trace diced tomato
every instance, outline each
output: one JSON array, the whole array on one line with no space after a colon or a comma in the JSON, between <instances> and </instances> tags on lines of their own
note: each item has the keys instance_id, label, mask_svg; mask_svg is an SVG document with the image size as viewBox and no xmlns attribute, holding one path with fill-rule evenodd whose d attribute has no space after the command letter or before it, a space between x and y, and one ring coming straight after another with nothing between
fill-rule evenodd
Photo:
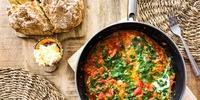
<instances>
[{"instance_id":1,"label":"diced tomato","mask_svg":"<svg viewBox=\"0 0 200 100\"><path fill-rule=\"evenodd\" d=\"M121 44L119 40L115 42L115 45L118 49L121 45Z\"/></svg>"},{"instance_id":2,"label":"diced tomato","mask_svg":"<svg viewBox=\"0 0 200 100\"><path fill-rule=\"evenodd\" d=\"M150 56L149 54L146 58L146 61L150 61L151 59L150 60Z\"/></svg>"},{"instance_id":3,"label":"diced tomato","mask_svg":"<svg viewBox=\"0 0 200 100\"><path fill-rule=\"evenodd\" d=\"M125 62L130 63L132 61L130 59L126 59Z\"/></svg>"},{"instance_id":4,"label":"diced tomato","mask_svg":"<svg viewBox=\"0 0 200 100\"><path fill-rule=\"evenodd\" d=\"M111 58L116 54L117 50L116 48L114 49L113 50L109 52L109 55Z\"/></svg>"},{"instance_id":5,"label":"diced tomato","mask_svg":"<svg viewBox=\"0 0 200 100\"><path fill-rule=\"evenodd\" d=\"M104 60L103 59L99 59L98 63L103 65L104 64Z\"/></svg>"},{"instance_id":6,"label":"diced tomato","mask_svg":"<svg viewBox=\"0 0 200 100\"><path fill-rule=\"evenodd\" d=\"M166 69L162 66L158 66L156 69L159 71L161 71L161 72L165 70Z\"/></svg>"},{"instance_id":7,"label":"diced tomato","mask_svg":"<svg viewBox=\"0 0 200 100\"><path fill-rule=\"evenodd\" d=\"M98 73L97 71L92 71L94 72L90 72L92 73L90 74L93 79Z\"/></svg>"},{"instance_id":8,"label":"diced tomato","mask_svg":"<svg viewBox=\"0 0 200 100\"><path fill-rule=\"evenodd\" d=\"M84 71L90 76L94 78L98 73L99 73L94 64L86 64L86 67L84 67Z\"/></svg>"},{"instance_id":9,"label":"diced tomato","mask_svg":"<svg viewBox=\"0 0 200 100\"><path fill-rule=\"evenodd\" d=\"M125 92L124 90L120 90L119 92L119 96L120 98L124 98Z\"/></svg>"},{"instance_id":10,"label":"diced tomato","mask_svg":"<svg viewBox=\"0 0 200 100\"><path fill-rule=\"evenodd\" d=\"M105 85L117 83L117 81L116 80L111 78L112 77L107 78L109 79L103 80L102 81Z\"/></svg>"},{"instance_id":11,"label":"diced tomato","mask_svg":"<svg viewBox=\"0 0 200 100\"><path fill-rule=\"evenodd\" d=\"M96 47L100 47L101 46L101 42L98 42L96 46Z\"/></svg>"},{"instance_id":12,"label":"diced tomato","mask_svg":"<svg viewBox=\"0 0 200 100\"><path fill-rule=\"evenodd\" d=\"M170 91L172 87L172 86L174 83L175 75L171 75L173 76L170 76Z\"/></svg>"},{"instance_id":13,"label":"diced tomato","mask_svg":"<svg viewBox=\"0 0 200 100\"><path fill-rule=\"evenodd\" d=\"M170 75L170 80L174 80L175 79L175 75L174 73L171 77Z\"/></svg>"},{"instance_id":14,"label":"diced tomato","mask_svg":"<svg viewBox=\"0 0 200 100\"><path fill-rule=\"evenodd\" d=\"M108 48L110 48L108 49L113 51L113 49L116 49L114 48L119 49L121 47L121 43L119 39L119 37L115 37L109 40L110 41L105 40L105 46Z\"/></svg>"},{"instance_id":15,"label":"diced tomato","mask_svg":"<svg viewBox=\"0 0 200 100\"><path fill-rule=\"evenodd\" d=\"M142 87L137 87L134 91L134 95L137 96L139 96L142 92Z\"/></svg>"},{"instance_id":16,"label":"diced tomato","mask_svg":"<svg viewBox=\"0 0 200 100\"><path fill-rule=\"evenodd\" d=\"M154 97L152 97L148 100L154 100Z\"/></svg>"},{"instance_id":17,"label":"diced tomato","mask_svg":"<svg viewBox=\"0 0 200 100\"><path fill-rule=\"evenodd\" d=\"M104 79L103 78L99 78L96 80L100 83L102 83Z\"/></svg>"},{"instance_id":18,"label":"diced tomato","mask_svg":"<svg viewBox=\"0 0 200 100\"><path fill-rule=\"evenodd\" d=\"M98 58L93 55L95 54L92 54L89 59L89 62L93 63L91 62L96 62L96 61Z\"/></svg>"},{"instance_id":19,"label":"diced tomato","mask_svg":"<svg viewBox=\"0 0 200 100\"><path fill-rule=\"evenodd\" d=\"M135 84L137 87L142 87L144 85L142 81L141 80L140 78Z\"/></svg>"},{"instance_id":20,"label":"diced tomato","mask_svg":"<svg viewBox=\"0 0 200 100\"><path fill-rule=\"evenodd\" d=\"M102 52L99 50L98 51L97 49L96 54L99 58L103 58Z\"/></svg>"},{"instance_id":21,"label":"diced tomato","mask_svg":"<svg viewBox=\"0 0 200 100\"><path fill-rule=\"evenodd\" d=\"M116 83L117 81L116 80L111 78L108 82L111 83Z\"/></svg>"},{"instance_id":22,"label":"diced tomato","mask_svg":"<svg viewBox=\"0 0 200 100\"><path fill-rule=\"evenodd\" d=\"M98 70L99 73L102 74L104 70L104 67L100 67Z\"/></svg>"},{"instance_id":23,"label":"diced tomato","mask_svg":"<svg viewBox=\"0 0 200 100\"><path fill-rule=\"evenodd\" d=\"M84 67L84 71L89 75L91 75L92 72L93 74L96 70L94 65L92 64L86 64L86 67Z\"/></svg>"},{"instance_id":24,"label":"diced tomato","mask_svg":"<svg viewBox=\"0 0 200 100\"><path fill-rule=\"evenodd\" d=\"M159 49L159 45L157 44L155 44L154 47L155 51L157 49Z\"/></svg>"},{"instance_id":25,"label":"diced tomato","mask_svg":"<svg viewBox=\"0 0 200 100\"><path fill-rule=\"evenodd\" d=\"M164 59L164 54L159 46L160 45L155 44L154 47L154 48L156 52L159 57L160 58L156 59L155 63L162 61L163 57Z\"/></svg>"},{"instance_id":26,"label":"diced tomato","mask_svg":"<svg viewBox=\"0 0 200 100\"><path fill-rule=\"evenodd\" d=\"M155 63L162 61L164 57L164 53L162 51L158 51L157 53L159 56L159 58L155 60Z\"/></svg>"},{"instance_id":27,"label":"diced tomato","mask_svg":"<svg viewBox=\"0 0 200 100\"><path fill-rule=\"evenodd\" d=\"M98 100L104 100L106 97L106 95L102 92L100 92L98 96Z\"/></svg>"},{"instance_id":28,"label":"diced tomato","mask_svg":"<svg viewBox=\"0 0 200 100\"><path fill-rule=\"evenodd\" d=\"M107 97L112 98L113 96L113 90L112 89L108 89L106 95Z\"/></svg>"},{"instance_id":29,"label":"diced tomato","mask_svg":"<svg viewBox=\"0 0 200 100\"><path fill-rule=\"evenodd\" d=\"M164 54L161 50L158 54L159 54L160 58L163 58Z\"/></svg>"},{"instance_id":30,"label":"diced tomato","mask_svg":"<svg viewBox=\"0 0 200 100\"><path fill-rule=\"evenodd\" d=\"M148 91L153 91L153 87L152 84L147 84L147 87Z\"/></svg>"}]
</instances>

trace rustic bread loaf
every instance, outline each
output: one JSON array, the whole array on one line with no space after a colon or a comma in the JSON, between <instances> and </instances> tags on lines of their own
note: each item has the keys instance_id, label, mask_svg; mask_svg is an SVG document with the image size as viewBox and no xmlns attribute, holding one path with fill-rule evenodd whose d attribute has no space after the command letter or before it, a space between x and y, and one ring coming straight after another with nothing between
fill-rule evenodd
<instances>
[{"instance_id":1,"label":"rustic bread loaf","mask_svg":"<svg viewBox=\"0 0 200 100\"><path fill-rule=\"evenodd\" d=\"M83 8L83 4L82 0L41 0L41 6L43 9L46 15L50 20L51 23L54 27L53 32L58 33L64 32L68 32L71 28L75 27L80 24L83 18L83 16L82 12L84 7Z\"/></svg>"},{"instance_id":2,"label":"rustic bread loaf","mask_svg":"<svg viewBox=\"0 0 200 100\"><path fill-rule=\"evenodd\" d=\"M36 1L32 1L34 2L26 2L25 4L19 5L12 5L10 10L9 11L9 23L13 29L14 29L18 32L22 33L26 35L50 35L54 34L50 31L54 28L53 27L49 22L49 21L45 16L41 8L38 5L40 4Z\"/></svg>"},{"instance_id":3,"label":"rustic bread loaf","mask_svg":"<svg viewBox=\"0 0 200 100\"><path fill-rule=\"evenodd\" d=\"M60 33L67 32L72 28L73 28L77 26L82 22L83 18L83 8L84 8L82 0L33 0L10 0L10 8L8 9L9 23L13 29L17 30L16 31L26 35L53 35L53 33Z\"/></svg>"}]
</instances>

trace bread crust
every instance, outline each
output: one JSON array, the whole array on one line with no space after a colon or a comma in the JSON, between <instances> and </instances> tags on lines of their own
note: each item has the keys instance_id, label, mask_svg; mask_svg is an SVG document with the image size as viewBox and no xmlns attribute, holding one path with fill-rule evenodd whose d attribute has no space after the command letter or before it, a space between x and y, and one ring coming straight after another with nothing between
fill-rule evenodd
<instances>
[{"instance_id":1,"label":"bread crust","mask_svg":"<svg viewBox=\"0 0 200 100\"><path fill-rule=\"evenodd\" d=\"M69 31L71 29L77 26L82 22L83 18L83 8L84 10L83 1L81 0L39 0L41 1L33 0L35 1L27 0L10 0L10 7L8 10L9 22L10 26L18 32L19 32L26 35L52 35L55 33L65 33Z\"/></svg>"},{"instance_id":2,"label":"bread crust","mask_svg":"<svg viewBox=\"0 0 200 100\"><path fill-rule=\"evenodd\" d=\"M83 18L83 8L84 8L82 0L42 0L41 2L41 6L43 9L45 13L50 20L51 23L54 27L53 32L56 33L67 32L72 28L78 26L81 22Z\"/></svg>"},{"instance_id":3,"label":"bread crust","mask_svg":"<svg viewBox=\"0 0 200 100\"><path fill-rule=\"evenodd\" d=\"M54 28L53 27L49 22L49 21L44 15L44 14L39 6L38 2L34 1L35 2L28 2L22 5L12 5L10 10L9 21L10 26L18 32L22 33L26 35L51 35L54 34L50 31Z\"/></svg>"}]
</instances>

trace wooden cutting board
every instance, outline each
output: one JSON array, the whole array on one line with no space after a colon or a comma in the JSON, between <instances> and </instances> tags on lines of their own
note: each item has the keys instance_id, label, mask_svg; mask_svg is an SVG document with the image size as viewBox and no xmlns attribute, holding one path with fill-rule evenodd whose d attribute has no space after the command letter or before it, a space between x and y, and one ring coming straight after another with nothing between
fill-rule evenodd
<instances>
[{"instance_id":1,"label":"wooden cutting board","mask_svg":"<svg viewBox=\"0 0 200 100\"><path fill-rule=\"evenodd\" d=\"M69 65L70 65L74 72L76 69L76 68L78 61L80 55L84 47L83 45L79 50L72 55L68 60ZM185 93L183 97L183 100L197 100L197 99L188 87L189 86L186 86Z\"/></svg>"},{"instance_id":2,"label":"wooden cutting board","mask_svg":"<svg viewBox=\"0 0 200 100\"><path fill-rule=\"evenodd\" d=\"M32 35L32 36L21 34L23 33L16 32L15 35L20 38L32 38L38 40L39 40L46 37L56 38L57 40L61 42L62 41L69 38L76 38L83 37L85 34L85 32L78 32L80 31L82 27L81 26L85 23L81 23L80 25L70 30L69 32L65 33L59 33L52 35L40 36L36 36Z\"/></svg>"}]
</instances>

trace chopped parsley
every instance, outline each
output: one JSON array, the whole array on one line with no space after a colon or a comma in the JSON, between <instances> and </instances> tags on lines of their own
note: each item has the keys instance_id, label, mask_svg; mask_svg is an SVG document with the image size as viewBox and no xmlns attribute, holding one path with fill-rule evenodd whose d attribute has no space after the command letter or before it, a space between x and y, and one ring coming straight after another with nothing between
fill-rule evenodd
<instances>
[{"instance_id":1,"label":"chopped parsley","mask_svg":"<svg viewBox=\"0 0 200 100\"><path fill-rule=\"evenodd\" d=\"M90 55L92 56L87 58L93 60L87 60L84 71L86 76L86 86L88 90L87 96L89 95L97 100L103 98L107 100L139 100L137 99L145 100L149 100L150 98L154 98L154 100L165 100L169 99L170 93L169 87L170 89L169 77L175 75L170 65L170 61L168 57L164 55L165 59L161 59L160 52L165 54L163 50L158 46L158 44L153 41L147 36L142 33L134 31L134 32L130 34L129 31L123 32L119 31L114 35L109 37L102 41L92 50ZM155 61L160 60L162 61Z\"/></svg>"}]
</instances>

